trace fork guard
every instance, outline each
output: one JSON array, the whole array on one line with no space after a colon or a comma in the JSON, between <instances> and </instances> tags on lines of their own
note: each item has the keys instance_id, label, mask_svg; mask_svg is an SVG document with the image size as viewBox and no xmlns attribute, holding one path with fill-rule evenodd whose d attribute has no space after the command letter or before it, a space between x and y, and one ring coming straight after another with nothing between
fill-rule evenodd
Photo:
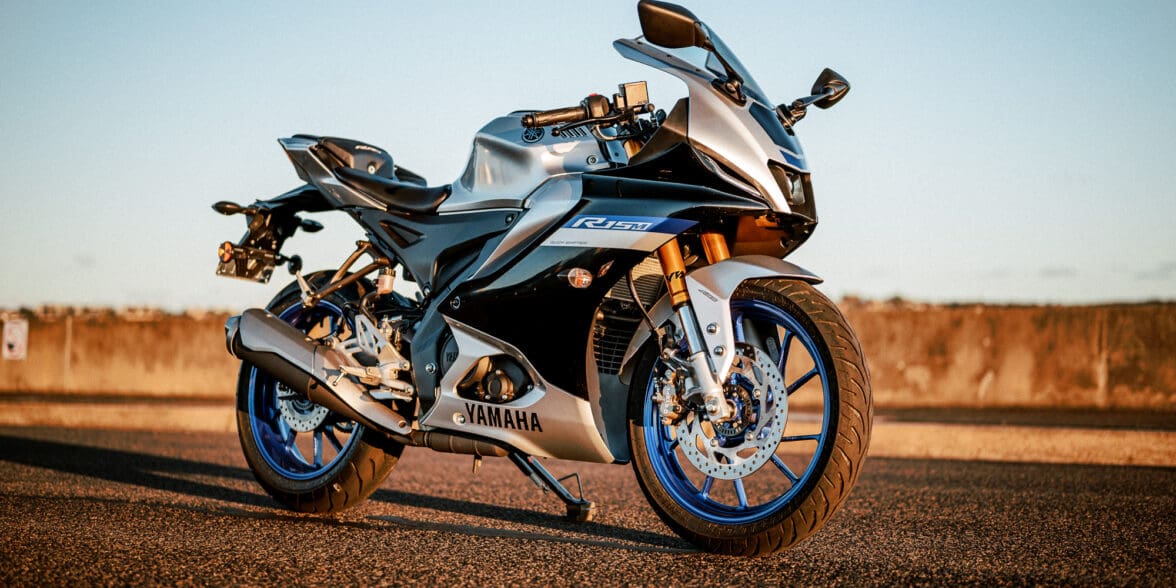
<instances>
[{"instance_id":1,"label":"fork guard","mask_svg":"<svg viewBox=\"0 0 1176 588\"><path fill-rule=\"evenodd\" d=\"M729 371L734 361L734 335L729 300L740 284L747 280L763 278L779 278L800 280L812 284L817 284L823 281L820 277L788 261L764 255L747 255L727 259L692 271L686 276L687 288L698 323L703 327L703 335L708 354L720 377ZM634 334L625 352L619 377L624 384L630 384L638 352L652 334L649 325L643 321ZM655 326L676 320L668 294L657 302L649 313ZM706 327L713 324L717 327L712 334ZM723 354L714 353L721 347Z\"/></svg>"}]
</instances>

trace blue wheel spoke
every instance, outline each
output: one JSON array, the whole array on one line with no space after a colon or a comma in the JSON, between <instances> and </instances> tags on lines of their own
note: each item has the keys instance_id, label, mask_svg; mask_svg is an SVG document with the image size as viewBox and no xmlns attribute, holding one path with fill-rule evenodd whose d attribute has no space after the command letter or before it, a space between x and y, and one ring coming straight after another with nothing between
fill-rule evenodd
<instances>
[{"instance_id":1,"label":"blue wheel spoke","mask_svg":"<svg viewBox=\"0 0 1176 588\"><path fill-rule=\"evenodd\" d=\"M789 351L790 350L790 346L794 336L791 331L786 331L784 340L780 346L780 356L777 362L779 371L783 374L785 369Z\"/></svg>"},{"instance_id":2,"label":"blue wheel spoke","mask_svg":"<svg viewBox=\"0 0 1176 588\"><path fill-rule=\"evenodd\" d=\"M743 317L742 313L737 315L733 316L734 340L737 342L746 342L744 334Z\"/></svg>"},{"instance_id":3,"label":"blue wheel spoke","mask_svg":"<svg viewBox=\"0 0 1176 588\"><path fill-rule=\"evenodd\" d=\"M799 481L799 477L791 471L791 470L783 461L779 456L774 455L771 460L784 475L794 484Z\"/></svg>"},{"instance_id":4,"label":"blue wheel spoke","mask_svg":"<svg viewBox=\"0 0 1176 588\"><path fill-rule=\"evenodd\" d=\"M808 435L786 436L782 437L781 442L791 442L811 440L815 440L819 441L821 435L817 434Z\"/></svg>"},{"instance_id":5,"label":"blue wheel spoke","mask_svg":"<svg viewBox=\"0 0 1176 588\"><path fill-rule=\"evenodd\" d=\"M342 444L338 439L332 426L328 426L325 431L327 439L328 439L337 452L342 452Z\"/></svg>"},{"instance_id":6,"label":"blue wheel spoke","mask_svg":"<svg viewBox=\"0 0 1176 588\"><path fill-rule=\"evenodd\" d=\"M700 496L705 499L709 498L709 493L712 487L714 482L714 478L710 476L707 476L704 481L700 492Z\"/></svg>"},{"instance_id":7,"label":"blue wheel spoke","mask_svg":"<svg viewBox=\"0 0 1176 588\"><path fill-rule=\"evenodd\" d=\"M670 452L674 451L679 445L679 441L676 437L667 443L667 450Z\"/></svg>"},{"instance_id":8,"label":"blue wheel spoke","mask_svg":"<svg viewBox=\"0 0 1176 588\"><path fill-rule=\"evenodd\" d=\"M323 464L323 431L317 429L313 434L313 445L314 449L313 464L316 467L321 467Z\"/></svg>"},{"instance_id":9,"label":"blue wheel spoke","mask_svg":"<svg viewBox=\"0 0 1176 588\"><path fill-rule=\"evenodd\" d=\"M745 509L748 507L748 502L742 479L733 480L738 502L740 508Z\"/></svg>"},{"instance_id":10,"label":"blue wheel spoke","mask_svg":"<svg viewBox=\"0 0 1176 588\"><path fill-rule=\"evenodd\" d=\"M786 387L788 395L793 394L798 389L807 383L820 373L818 366L814 368L800 377L792 384Z\"/></svg>"}]
</instances>

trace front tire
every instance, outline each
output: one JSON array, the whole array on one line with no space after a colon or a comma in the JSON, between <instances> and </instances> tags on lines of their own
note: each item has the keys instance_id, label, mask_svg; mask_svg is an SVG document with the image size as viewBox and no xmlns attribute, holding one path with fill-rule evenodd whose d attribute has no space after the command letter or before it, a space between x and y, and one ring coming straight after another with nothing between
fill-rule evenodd
<instances>
[{"instance_id":1,"label":"front tire","mask_svg":"<svg viewBox=\"0 0 1176 588\"><path fill-rule=\"evenodd\" d=\"M276 380L244 361L240 369L237 391L237 426L244 457L256 479L273 498L292 510L309 513L332 513L346 509L364 500L378 488L396 464L404 446L391 441L359 424L346 420L318 405L297 397ZM320 338L348 328L342 309L350 301L358 299L360 293L353 288L332 294L311 309L303 309L298 284L291 284L274 298L266 309L313 337ZM313 284L321 283L328 275L318 274L307 279Z\"/></svg>"},{"instance_id":2,"label":"front tire","mask_svg":"<svg viewBox=\"0 0 1176 588\"><path fill-rule=\"evenodd\" d=\"M663 425L655 398L657 375L665 370L654 345L648 345L631 385L630 439L634 468L644 494L663 521L682 536L709 552L748 556L776 553L793 546L823 526L845 500L860 474L871 434L872 399L869 375L858 340L835 305L807 283L779 279L747 281L736 290L731 303L736 343L742 354L743 373L732 372L724 382L728 397L740 410L742 423L715 425L702 417L703 411L686 414L672 426Z\"/></svg>"}]
</instances>

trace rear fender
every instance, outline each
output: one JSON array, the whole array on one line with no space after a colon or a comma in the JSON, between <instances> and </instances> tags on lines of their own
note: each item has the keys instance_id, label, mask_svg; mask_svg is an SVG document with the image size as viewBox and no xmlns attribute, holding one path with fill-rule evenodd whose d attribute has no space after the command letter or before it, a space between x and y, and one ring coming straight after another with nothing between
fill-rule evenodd
<instances>
[{"instance_id":1,"label":"rear fender","mask_svg":"<svg viewBox=\"0 0 1176 588\"><path fill-rule=\"evenodd\" d=\"M282 194L266 200L259 200L252 206L269 211L273 214L283 216L292 216L299 212L321 212L331 210L335 208L316 187L310 184L306 184Z\"/></svg>"}]
</instances>

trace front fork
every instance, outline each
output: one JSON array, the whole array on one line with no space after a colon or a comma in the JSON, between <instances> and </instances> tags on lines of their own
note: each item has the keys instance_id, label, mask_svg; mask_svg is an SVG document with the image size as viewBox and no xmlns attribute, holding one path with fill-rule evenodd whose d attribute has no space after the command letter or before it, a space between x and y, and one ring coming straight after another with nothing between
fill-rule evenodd
<instances>
[{"instance_id":1,"label":"front fork","mask_svg":"<svg viewBox=\"0 0 1176 588\"><path fill-rule=\"evenodd\" d=\"M657 253L666 282L672 306L679 319L687 346L689 370L691 375L687 382L684 400L701 395L702 403L711 419L719 421L729 420L734 414L734 408L726 401L721 380L722 374L716 375L714 366L711 361L700 326L691 303L686 283L686 267L679 243L675 238L660 247ZM726 241L721 233L707 232L702 235L703 248L709 263L713 264L731 257Z\"/></svg>"}]
</instances>

